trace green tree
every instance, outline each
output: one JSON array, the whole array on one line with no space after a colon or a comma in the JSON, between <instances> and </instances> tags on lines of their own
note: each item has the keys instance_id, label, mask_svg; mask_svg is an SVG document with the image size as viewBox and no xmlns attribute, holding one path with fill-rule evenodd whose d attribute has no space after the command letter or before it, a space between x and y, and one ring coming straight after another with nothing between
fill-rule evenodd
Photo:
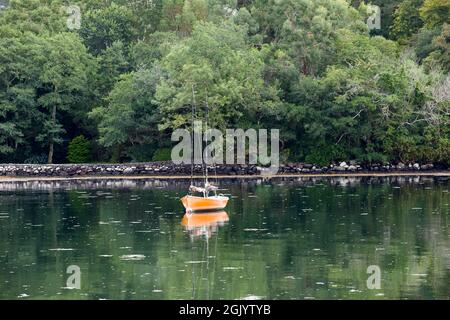
<instances>
[{"instance_id":1,"label":"green tree","mask_svg":"<svg viewBox=\"0 0 450 320\"><path fill-rule=\"evenodd\" d=\"M157 31L160 23L162 8L163 4L166 0L154 0L150 1L146 0L135 0L131 1L127 0L122 0L118 3L129 6L133 12L136 20L136 29L139 30L139 36L138 36L140 40L146 40L153 32Z\"/></svg>"},{"instance_id":2,"label":"green tree","mask_svg":"<svg viewBox=\"0 0 450 320\"><path fill-rule=\"evenodd\" d=\"M135 16L130 8L113 3L109 6L89 10L83 14L81 28L79 32L86 45L94 54L98 54L110 46L115 42L122 42L125 46L136 40L137 34Z\"/></svg>"},{"instance_id":3,"label":"green tree","mask_svg":"<svg viewBox=\"0 0 450 320\"><path fill-rule=\"evenodd\" d=\"M433 38L432 45L433 53L432 51L428 59L436 62L443 67L444 72L449 73L450 71L450 24L445 23L442 28L442 32L440 34Z\"/></svg>"},{"instance_id":4,"label":"green tree","mask_svg":"<svg viewBox=\"0 0 450 320\"><path fill-rule=\"evenodd\" d=\"M70 141L68 147L67 160L71 163L87 163L90 159L90 150L91 146L89 141L85 136L81 135L79 135Z\"/></svg>"},{"instance_id":5,"label":"green tree","mask_svg":"<svg viewBox=\"0 0 450 320\"><path fill-rule=\"evenodd\" d=\"M110 92L114 85L118 80L121 74L128 72L130 70L129 59L125 45L119 41L115 41L112 45L108 47L97 57L99 68L98 68L100 73L98 76L97 89L101 95L106 95Z\"/></svg>"},{"instance_id":6,"label":"green tree","mask_svg":"<svg viewBox=\"0 0 450 320\"><path fill-rule=\"evenodd\" d=\"M207 99L210 108L210 118L212 125L224 129L228 125L236 125L250 115L256 123L263 114L277 103L277 92L275 88L264 83L263 76L263 53L251 47L247 42L245 33L237 26L231 23L225 23L219 26L209 23L200 23L195 26L191 37L174 46L170 52L161 61L164 76L158 86L155 97L160 106L163 118L159 128L162 130L184 126L190 123L193 94L193 88L197 97L197 109L199 116L203 118Z\"/></svg>"},{"instance_id":7,"label":"green tree","mask_svg":"<svg viewBox=\"0 0 450 320\"><path fill-rule=\"evenodd\" d=\"M184 4L184 0L167 0L163 2L162 11L162 15L159 28L162 31L178 31L178 25L180 17L182 13Z\"/></svg>"},{"instance_id":8,"label":"green tree","mask_svg":"<svg viewBox=\"0 0 450 320\"><path fill-rule=\"evenodd\" d=\"M448 73L450 69L449 55L450 49L450 29L449 24L445 24L442 26L431 29L427 29L423 28L415 38L414 49L418 57L423 64L429 67L429 69L441 68L442 67L444 71Z\"/></svg>"},{"instance_id":9,"label":"green tree","mask_svg":"<svg viewBox=\"0 0 450 320\"><path fill-rule=\"evenodd\" d=\"M424 107L427 103L431 85L435 80L429 76L408 57L398 57L399 49L393 42L380 37L369 37L341 30L337 43L337 64L328 68L323 78L317 79L308 77L302 79L292 88L292 101L294 105L286 111L289 127L295 128L300 144L296 148L303 148L305 157L311 161L326 163L354 158L369 162L382 162L390 160L403 160L416 161L422 158L420 151L426 145L424 139L416 139L424 135L424 120L416 121L417 114L426 114ZM397 147L406 145L412 147L413 151L405 153Z\"/></svg>"},{"instance_id":10,"label":"green tree","mask_svg":"<svg viewBox=\"0 0 450 320\"><path fill-rule=\"evenodd\" d=\"M158 109L153 102L155 90L160 76L160 71L156 65L152 70L143 69L123 75L114 87L106 99L106 107L96 107L89 115L98 122L99 138L100 144L106 147L115 148L120 154L124 151L127 156L127 148L151 142L156 144L158 132L157 125L159 121L159 114Z\"/></svg>"},{"instance_id":11,"label":"green tree","mask_svg":"<svg viewBox=\"0 0 450 320\"><path fill-rule=\"evenodd\" d=\"M423 5L423 0L405 0L398 6L394 13L394 19L393 24L391 27L391 35L398 39L405 41L409 39L413 34L416 34L423 25L423 22L421 18L419 12L419 8Z\"/></svg>"},{"instance_id":12,"label":"green tree","mask_svg":"<svg viewBox=\"0 0 450 320\"><path fill-rule=\"evenodd\" d=\"M169 52L174 44L179 41L179 37L173 32L159 32L159 31L150 35L146 41L139 41L131 46L130 51L130 60L132 65L135 70L143 68L150 69L153 64L157 62Z\"/></svg>"},{"instance_id":13,"label":"green tree","mask_svg":"<svg viewBox=\"0 0 450 320\"><path fill-rule=\"evenodd\" d=\"M420 15L425 23L427 28L432 28L443 25L444 23L448 23L450 19L450 0L425 0L422 7L420 9Z\"/></svg>"},{"instance_id":14,"label":"green tree","mask_svg":"<svg viewBox=\"0 0 450 320\"><path fill-rule=\"evenodd\" d=\"M35 34L49 34L67 31L67 26L66 22L68 16L65 11L65 5L63 1L59 0L11 0L7 9L3 10L0 15L0 26L11 26L15 28L14 32L31 32Z\"/></svg>"},{"instance_id":15,"label":"green tree","mask_svg":"<svg viewBox=\"0 0 450 320\"><path fill-rule=\"evenodd\" d=\"M49 147L48 156L48 162L52 164L54 152L54 145L62 142L61 134L65 131L57 117L58 113L62 111L74 111L70 109L76 106L77 98L88 91L89 78L95 73L95 63L92 57L88 53L78 36L72 33L62 33L46 38L44 53L46 60L43 64L39 79L41 83L41 93L38 99L38 104L47 110L48 116L43 125L43 131L37 136L37 140L42 142Z\"/></svg>"},{"instance_id":16,"label":"green tree","mask_svg":"<svg viewBox=\"0 0 450 320\"><path fill-rule=\"evenodd\" d=\"M185 37L191 34L194 24L198 21L206 21L209 13L208 4L206 0L169 0L164 2L162 10L163 16L160 23L160 29L164 31L175 31L181 36Z\"/></svg>"},{"instance_id":17,"label":"green tree","mask_svg":"<svg viewBox=\"0 0 450 320\"><path fill-rule=\"evenodd\" d=\"M11 154L20 150L22 146L26 146L28 140L32 140L36 132L35 130L40 113L37 106L36 99L37 93L35 88L40 84L39 80L40 66L44 63L45 59L42 50L42 41L34 35L28 33L22 37L0 37L0 142L1 140L0 154ZM24 160L16 157L17 161L22 161ZM22 149L22 155L27 153Z\"/></svg>"},{"instance_id":18,"label":"green tree","mask_svg":"<svg viewBox=\"0 0 450 320\"><path fill-rule=\"evenodd\" d=\"M278 48L288 55L301 73L307 75L317 75L324 71L327 65L332 62L336 34L339 29L346 28L359 32L366 32L367 28L364 23L361 15L345 1L337 0L333 1L323 0L314 1L310 0L300 1L281 0L276 2L260 0L255 2L251 12L254 16L264 34L265 41L276 43Z\"/></svg>"}]
</instances>

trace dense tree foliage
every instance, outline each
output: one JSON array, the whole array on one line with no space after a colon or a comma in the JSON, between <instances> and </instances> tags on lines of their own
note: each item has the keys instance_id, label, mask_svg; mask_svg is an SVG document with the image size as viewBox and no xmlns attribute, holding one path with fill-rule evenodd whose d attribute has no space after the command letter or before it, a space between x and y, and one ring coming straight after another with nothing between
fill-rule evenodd
<instances>
[{"instance_id":1,"label":"dense tree foliage","mask_svg":"<svg viewBox=\"0 0 450 320\"><path fill-rule=\"evenodd\" d=\"M7 8L0 9L0 162L80 162L77 156L72 157L79 144L89 145L89 158L83 146L83 158L95 161L142 161L166 158L171 146L170 133L174 128L189 127L194 97L198 116L204 117L207 103L211 125L218 128L281 128L283 160L307 161L319 164L352 159L370 163L390 161L450 163L450 113L449 0L372 0L382 8L382 29L369 31L366 25L368 2L337 0L102 0L11 0ZM78 5L81 10L80 29L68 29L67 5Z\"/></svg>"},{"instance_id":2,"label":"dense tree foliage","mask_svg":"<svg viewBox=\"0 0 450 320\"><path fill-rule=\"evenodd\" d=\"M79 135L70 141L68 148L67 160L71 163L87 163L90 159L90 142L83 135Z\"/></svg>"}]
</instances>

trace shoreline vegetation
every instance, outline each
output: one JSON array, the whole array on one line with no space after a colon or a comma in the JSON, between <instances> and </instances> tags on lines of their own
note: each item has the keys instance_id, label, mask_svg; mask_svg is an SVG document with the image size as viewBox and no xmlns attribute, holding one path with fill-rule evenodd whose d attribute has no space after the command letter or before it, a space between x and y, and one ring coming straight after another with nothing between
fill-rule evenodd
<instances>
[{"instance_id":1,"label":"shoreline vegetation","mask_svg":"<svg viewBox=\"0 0 450 320\"><path fill-rule=\"evenodd\" d=\"M190 165L177 165L171 162L148 162L146 163L114 164L55 164L51 165L33 164L6 164L0 165L0 182L29 181L73 180L100 179L110 180L115 179L152 179L157 180L190 179ZM243 179L287 177L364 177L375 176L379 177L386 176L450 176L450 169L446 167L435 166L431 164L402 164L371 165L365 166L354 163L343 162L321 167L312 164L302 163L292 163L281 165L277 174L270 176L261 174L261 168L255 165L217 165L211 172L211 177L220 179L235 178ZM194 180L203 178L201 165L195 165L194 170Z\"/></svg>"}]
</instances>

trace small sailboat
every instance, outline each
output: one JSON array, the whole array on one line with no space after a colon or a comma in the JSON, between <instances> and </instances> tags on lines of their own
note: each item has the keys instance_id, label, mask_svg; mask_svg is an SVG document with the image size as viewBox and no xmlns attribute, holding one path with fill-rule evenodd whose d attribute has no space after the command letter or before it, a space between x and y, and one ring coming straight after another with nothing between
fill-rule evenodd
<instances>
[{"instance_id":1,"label":"small sailboat","mask_svg":"<svg viewBox=\"0 0 450 320\"><path fill-rule=\"evenodd\" d=\"M193 168L194 162L191 158L191 184L187 195L181 198L181 201L187 212L218 211L223 210L227 205L229 198L221 194L217 195L218 187L209 183L208 178L208 166L202 157L202 169L204 167L204 186L202 187L195 186L193 183ZM194 127L195 107L195 97L194 88L192 87L193 102L192 107L192 131ZM206 125L208 124L208 103L206 97Z\"/></svg>"},{"instance_id":2,"label":"small sailboat","mask_svg":"<svg viewBox=\"0 0 450 320\"><path fill-rule=\"evenodd\" d=\"M221 195L217 195L217 187L209 184L210 183L206 182L204 187L199 187L191 185L189 189L190 194L184 196L181 200L185 209L189 212L212 211L219 210L223 210L226 206L229 199L228 197ZM194 196L195 192L201 194L200 196ZM215 194L210 195L211 190Z\"/></svg>"}]
</instances>

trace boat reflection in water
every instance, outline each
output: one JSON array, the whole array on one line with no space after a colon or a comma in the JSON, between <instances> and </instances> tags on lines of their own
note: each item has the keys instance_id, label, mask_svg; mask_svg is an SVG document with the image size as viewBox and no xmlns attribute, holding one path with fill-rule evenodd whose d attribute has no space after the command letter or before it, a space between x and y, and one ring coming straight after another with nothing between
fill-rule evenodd
<instances>
[{"instance_id":1,"label":"boat reflection in water","mask_svg":"<svg viewBox=\"0 0 450 320\"><path fill-rule=\"evenodd\" d=\"M183 226L193 238L197 238L204 237L209 238L213 235L217 233L219 227L223 226L227 223L229 219L228 214L224 211L213 211L215 212L210 212L194 213L186 212L183 218L181 223Z\"/></svg>"},{"instance_id":2,"label":"boat reflection in water","mask_svg":"<svg viewBox=\"0 0 450 320\"><path fill-rule=\"evenodd\" d=\"M183 217L181 224L190 236L191 247L192 251L191 261L189 262L192 275L192 299L211 299L214 288L214 278L216 271L217 248L219 235L219 228L225 225L229 220L228 214L224 211L220 211L196 213L192 213L187 211ZM214 236L214 241L210 238ZM210 241L212 246L210 247Z\"/></svg>"}]
</instances>

